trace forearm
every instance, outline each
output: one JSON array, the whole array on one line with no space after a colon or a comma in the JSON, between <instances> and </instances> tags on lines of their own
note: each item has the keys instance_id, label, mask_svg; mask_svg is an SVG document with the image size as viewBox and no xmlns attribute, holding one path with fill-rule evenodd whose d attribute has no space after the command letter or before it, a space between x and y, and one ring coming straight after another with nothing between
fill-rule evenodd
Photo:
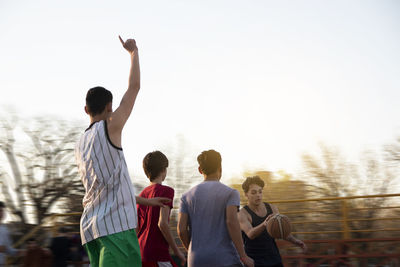
<instances>
[{"instance_id":1,"label":"forearm","mask_svg":"<svg viewBox=\"0 0 400 267\"><path fill-rule=\"evenodd\" d=\"M176 255L179 249L170 231L169 225L166 223L162 223L158 225L160 230L163 235L165 239L168 243L170 246Z\"/></svg>"},{"instance_id":2,"label":"forearm","mask_svg":"<svg viewBox=\"0 0 400 267\"><path fill-rule=\"evenodd\" d=\"M131 53L131 67L129 76L128 89L133 89L138 90L140 87L140 74L139 55L137 48L135 51Z\"/></svg>"},{"instance_id":3,"label":"forearm","mask_svg":"<svg viewBox=\"0 0 400 267\"><path fill-rule=\"evenodd\" d=\"M186 228L186 230L179 230L178 233L180 239L182 243L186 250L189 250L190 237L189 236L189 232Z\"/></svg>"},{"instance_id":4,"label":"forearm","mask_svg":"<svg viewBox=\"0 0 400 267\"><path fill-rule=\"evenodd\" d=\"M150 203L149 199L138 196L134 197L136 198L136 203L140 205L149 206L150 206L151 202Z\"/></svg>"},{"instance_id":5,"label":"forearm","mask_svg":"<svg viewBox=\"0 0 400 267\"><path fill-rule=\"evenodd\" d=\"M297 239L291 234L290 234L284 239L289 242L290 242L295 245L298 245L298 239Z\"/></svg>"},{"instance_id":6,"label":"forearm","mask_svg":"<svg viewBox=\"0 0 400 267\"><path fill-rule=\"evenodd\" d=\"M121 111L124 115L125 117L129 117L133 108L134 104L140 88L140 74L139 63L138 54L136 50L134 53L131 53L131 67L129 77L128 88L121 100L120 107L124 107Z\"/></svg>"},{"instance_id":7,"label":"forearm","mask_svg":"<svg viewBox=\"0 0 400 267\"><path fill-rule=\"evenodd\" d=\"M246 234L247 235L249 239L253 239L257 237L262 233L263 233L264 230L266 230L266 226L263 221L263 223L262 223L257 226L250 229Z\"/></svg>"}]
</instances>

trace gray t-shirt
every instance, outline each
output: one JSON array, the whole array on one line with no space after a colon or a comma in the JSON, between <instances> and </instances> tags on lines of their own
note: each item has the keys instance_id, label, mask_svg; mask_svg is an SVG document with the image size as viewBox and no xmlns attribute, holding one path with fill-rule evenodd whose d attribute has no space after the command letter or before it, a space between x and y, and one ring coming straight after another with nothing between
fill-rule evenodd
<instances>
[{"instance_id":1,"label":"gray t-shirt","mask_svg":"<svg viewBox=\"0 0 400 267\"><path fill-rule=\"evenodd\" d=\"M238 191L227 186L217 181L205 181L191 189L183 195L181 199L180 212L188 214L191 233L191 240L188 253L188 267L217 267L224 266L241 265L239 256L230 237L226 224L226 208L229 206L240 206L240 196Z\"/></svg>"}]
</instances>

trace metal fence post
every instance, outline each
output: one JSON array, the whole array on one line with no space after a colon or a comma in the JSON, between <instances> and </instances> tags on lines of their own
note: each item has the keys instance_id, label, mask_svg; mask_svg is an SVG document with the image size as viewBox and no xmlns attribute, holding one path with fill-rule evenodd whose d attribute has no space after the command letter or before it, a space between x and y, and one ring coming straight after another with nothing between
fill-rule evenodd
<instances>
[{"instance_id":1,"label":"metal fence post","mask_svg":"<svg viewBox=\"0 0 400 267\"><path fill-rule=\"evenodd\" d=\"M348 212L347 203L347 199L342 199L341 203L342 205L342 225L343 233L342 238L345 239L349 239L350 237L350 235L348 223Z\"/></svg>"}]
</instances>

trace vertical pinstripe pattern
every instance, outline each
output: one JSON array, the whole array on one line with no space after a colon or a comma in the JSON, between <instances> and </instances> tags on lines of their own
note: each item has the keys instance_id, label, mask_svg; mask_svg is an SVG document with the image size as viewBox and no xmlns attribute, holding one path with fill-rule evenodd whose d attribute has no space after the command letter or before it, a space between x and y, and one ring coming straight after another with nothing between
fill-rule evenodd
<instances>
[{"instance_id":1,"label":"vertical pinstripe pattern","mask_svg":"<svg viewBox=\"0 0 400 267\"><path fill-rule=\"evenodd\" d=\"M75 153L78 169L85 191L85 195L83 199L83 206L84 208L81 219L81 233L82 245L99 237L116 233L136 228L137 224L137 217L135 196L135 192L130 178L122 149L115 147L109 140L106 121L101 121L91 125L82 136L76 146Z\"/></svg>"}]
</instances>

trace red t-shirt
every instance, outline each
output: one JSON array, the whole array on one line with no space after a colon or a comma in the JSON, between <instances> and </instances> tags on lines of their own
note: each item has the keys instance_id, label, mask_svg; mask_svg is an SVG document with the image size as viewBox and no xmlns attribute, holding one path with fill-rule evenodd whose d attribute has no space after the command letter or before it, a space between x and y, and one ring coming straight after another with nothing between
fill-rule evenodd
<instances>
[{"instance_id":1,"label":"red t-shirt","mask_svg":"<svg viewBox=\"0 0 400 267\"><path fill-rule=\"evenodd\" d=\"M169 253L169 246L158 226L158 224L160 213L160 207L137 205L138 225L138 231L137 233L142 257L142 261L172 261L171 257ZM171 199L171 202L166 204L172 209L173 205L174 190L170 187L159 184L154 184L147 187L138 195L145 198L162 197L166 197Z\"/></svg>"}]
</instances>

